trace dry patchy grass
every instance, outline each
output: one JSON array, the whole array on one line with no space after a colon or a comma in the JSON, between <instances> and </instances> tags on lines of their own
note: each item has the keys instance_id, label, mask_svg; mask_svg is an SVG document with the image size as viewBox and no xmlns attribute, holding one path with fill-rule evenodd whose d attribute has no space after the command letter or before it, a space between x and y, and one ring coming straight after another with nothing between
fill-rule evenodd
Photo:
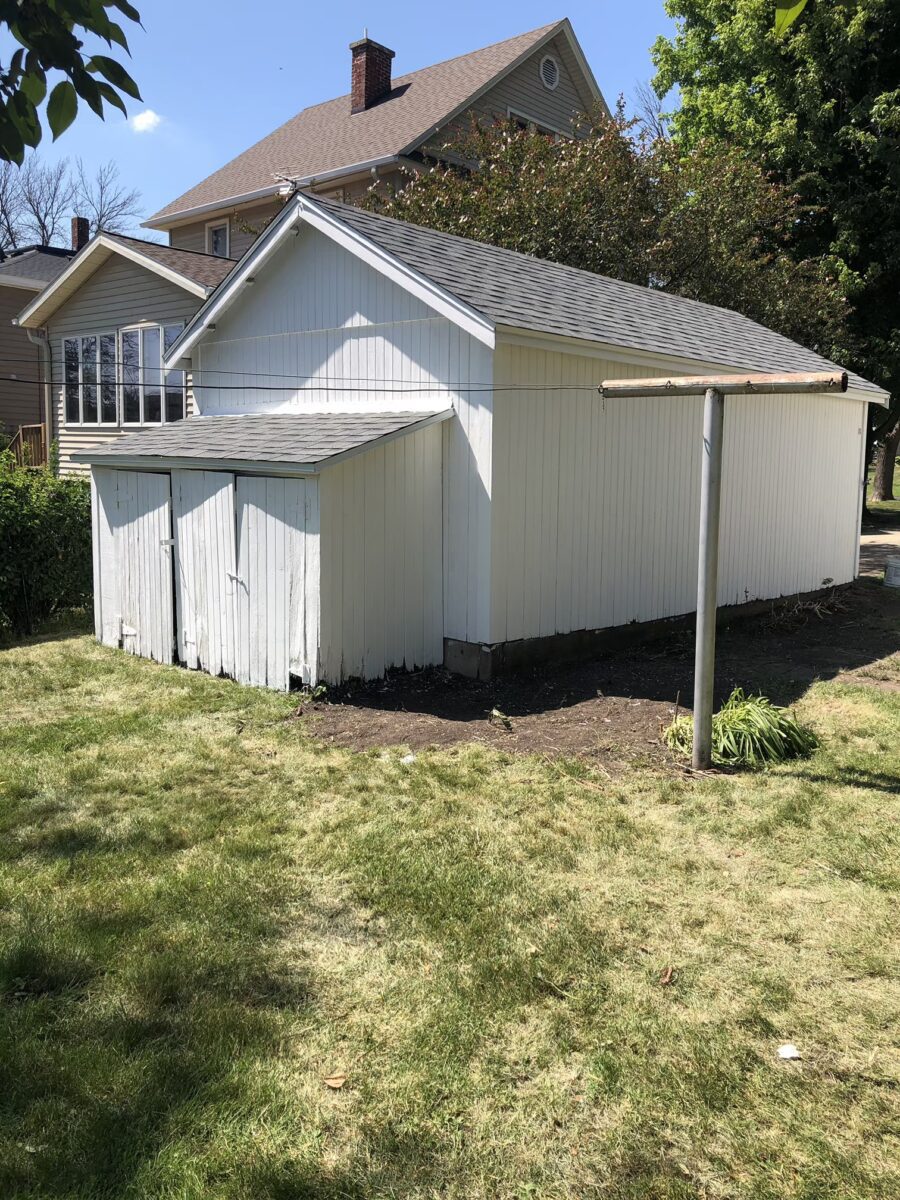
<instances>
[{"instance_id":1,"label":"dry patchy grass","mask_svg":"<svg viewBox=\"0 0 900 1200\"><path fill-rule=\"evenodd\" d=\"M814 758L769 772L687 781L640 768L616 781L593 775L583 761L509 756L481 746L426 752L404 765L399 751L356 753L323 747L286 719L293 700L124 657L79 637L17 647L0 654L0 1188L3 1196L275 1200L393 1198L680 1200L685 1197L872 1200L897 1192L900 1115L897 792L900 775L900 694L861 678L812 687L800 709L824 741ZM780 1062L776 1047L789 1039L802 1049L802 1062ZM338 1073L348 1078L336 1091L322 1081Z\"/></svg>"}]
</instances>

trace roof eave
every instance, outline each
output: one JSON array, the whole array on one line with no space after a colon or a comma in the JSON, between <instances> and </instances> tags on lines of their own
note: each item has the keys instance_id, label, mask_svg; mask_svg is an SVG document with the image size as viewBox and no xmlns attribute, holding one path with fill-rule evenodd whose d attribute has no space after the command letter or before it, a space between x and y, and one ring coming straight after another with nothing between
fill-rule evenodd
<instances>
[{"instance_id":1,"label":"roof eave","mask_svg":"<svg viewBox=\"0 0 900 1200\"><path fill-rule=\"evenodd\" d=\"M353 447L308 463L294 463L261 459L221 459L206 457L116 454L98 447L73 452L69 457L77 463L114 469L138 469L163 471L175 469L190 469L226 471L281 476L304 476L320 474L324 470L433 425L442 423L454 416L454 410L449 408L435 413L429 413L396 429Z\"/></svg>"},{"instance_id":2,"label":"roof eave","mask_svg":"<svg viewBox=\"0 0 900 1200\"><path fill-rule=\"evenodd\" d=\"M497 324L496 331L498 344L526 344L539 347L541 343L557 351L570 352L611 361L697 374L713 372L741 372L747 369L722 361L703 360L661 352L654 352L607 342L521 327ZM885 407L890 405L890 394L880 389L869 391L852 385L840 396Z\"/></svg>"},{"instance_id":3,"label":"roof eave","mask_svg":"<svg viewBox=\"0 0 900 1200\"><path fill-rule=\"evenodd\" d=\"M59 298L60 291L73 281L76 288L89 278L114 252L122 256L203 300L209 295L211 289L184 276L109 235L100 233L83 250L72 259L68 267L37 296L18 316L17 323L26 328L39 328L69 297L68 293Z\"/></svg>"}]
</instances>

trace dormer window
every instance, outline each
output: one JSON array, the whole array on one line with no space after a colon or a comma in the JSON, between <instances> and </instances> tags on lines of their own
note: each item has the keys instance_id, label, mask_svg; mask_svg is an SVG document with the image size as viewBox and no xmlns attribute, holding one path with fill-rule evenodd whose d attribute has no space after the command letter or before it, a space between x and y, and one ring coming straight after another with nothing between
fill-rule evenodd
<instances>
[{"instance_id":1,"label":"dormer window","mask_svg":"<svg viewBox=\"0 0 900 1200\"><path fill-rule=\"evenodd\" d=\"M229 224L227 219L208 223L206 227L206 253L228 259L230 251Z\"/></svg>"}]
</instances>

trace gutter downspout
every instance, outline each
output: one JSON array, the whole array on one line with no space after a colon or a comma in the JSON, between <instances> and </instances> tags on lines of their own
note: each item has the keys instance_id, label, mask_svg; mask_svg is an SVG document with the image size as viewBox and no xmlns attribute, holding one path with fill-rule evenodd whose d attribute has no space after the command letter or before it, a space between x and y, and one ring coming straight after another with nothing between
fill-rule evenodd
<instances>
[{"instance_id":1,"label":"gutter downspout","mask_svg":"<svg viewBox=\"0 0 900 1200\"><path fill-rule=\"evenodd\" d=\"M52 381L51 351L48 337L45 329L35 330L29 328L25 330L30 342L38 347L41 361L44 394L43 401L45 437L45 457L48 465L50 460L50 449L53 431L52 418L52 401L51 397Z\"/></svg>"}]
</instances>

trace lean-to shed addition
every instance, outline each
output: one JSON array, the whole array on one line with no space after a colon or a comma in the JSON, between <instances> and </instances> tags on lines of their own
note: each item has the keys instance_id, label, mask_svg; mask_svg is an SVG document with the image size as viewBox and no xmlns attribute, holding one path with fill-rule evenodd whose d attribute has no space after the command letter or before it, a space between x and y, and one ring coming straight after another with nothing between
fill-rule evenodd
<instances>
[{"instance_id":1,"label":"lean-to shed addition","mask_svg":"<svg viewBox=\"0 0 900 1200\"><path fill-rule=\"evenodd\" d=\"M188 324L168 354L166 368L190 370L198 416L82 454L94 477L98 636L109 644L266 685L376 677L391 668L445 663L468 673L486 673L530 654L585 651L592 631L689 613L694 608L701 404L694 396L602 401L595 388L603 377L828 370L834 363L734 313L298 194ZM728 400L719 602L731 604L811 590L855 575L867 403L887 399L875 386L853 375L846 395L737 396Z\"/></svg>"}]
</instances>

